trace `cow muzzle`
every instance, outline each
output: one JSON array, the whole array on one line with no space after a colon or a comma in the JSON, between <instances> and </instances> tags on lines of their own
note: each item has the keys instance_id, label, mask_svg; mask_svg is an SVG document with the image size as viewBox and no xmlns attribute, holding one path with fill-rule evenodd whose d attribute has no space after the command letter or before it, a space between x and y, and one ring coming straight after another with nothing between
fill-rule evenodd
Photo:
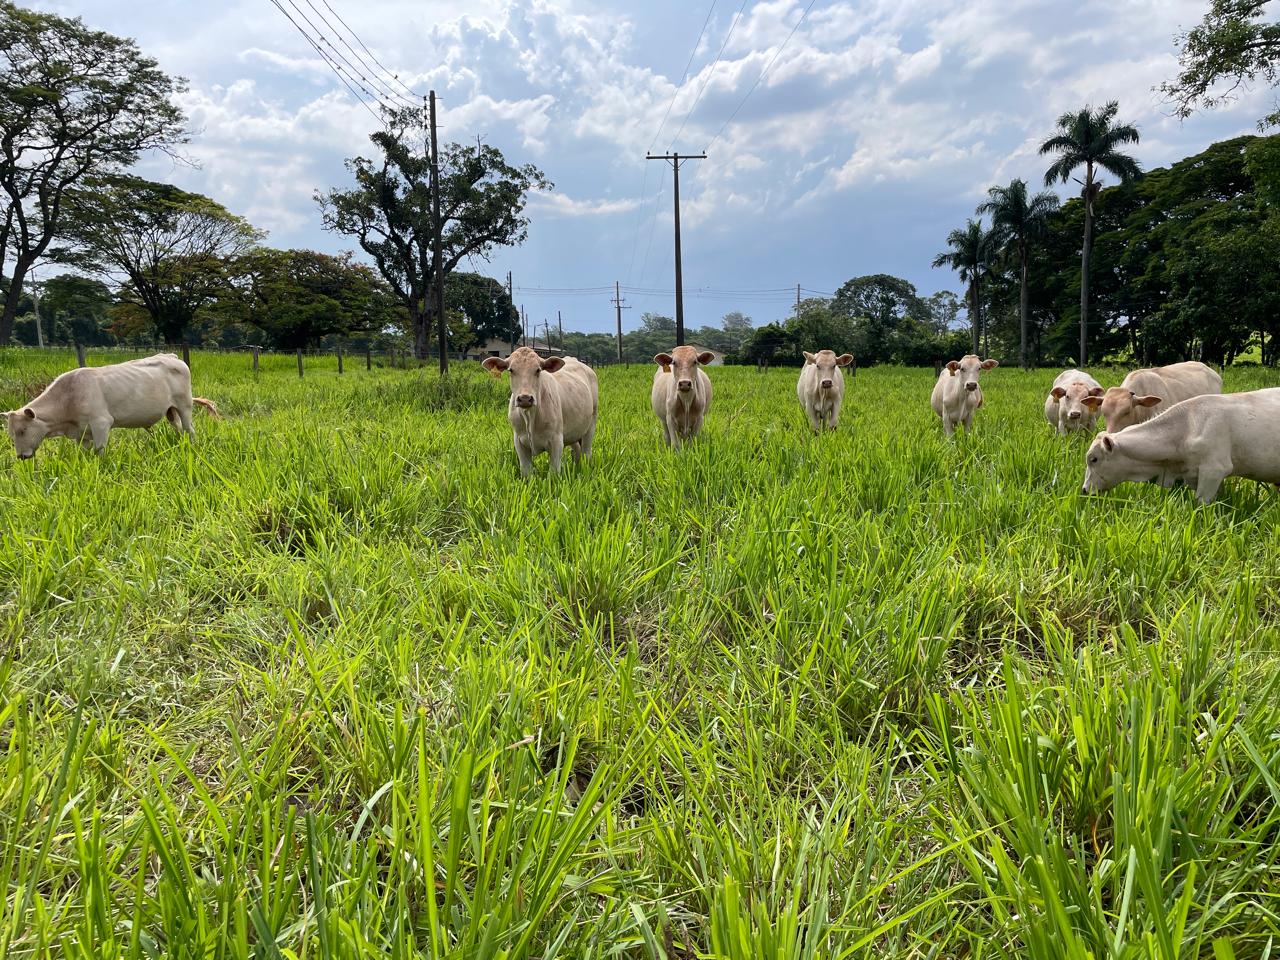
<instances>
[{"instance_id":1,"label":"cow muzzle","mask_svg":"<svg viewBox=\"0 0 1280 960\"><path fill-rule=\"evenodd\" d=\"M1081 419L1081 411L1070 411L1068 414L1068 419L1073 421L1077 421Z\"/></svg>"},{"instance_id":2,"label":"cow muzzle","mask_svg":"<svg viewBox=\"0 0 1280 960\"><path fill-rule=\"evenodd\" d=\"M680 392L685 393L689 392L692 388L692 381L688 379L684 379L677 382L677 388Z\"/></svg>"},{"instance_id":3,"label":"cow muzzle","mask_svg":"<svg viewBox=\"0 0 1280 960\"><path fill-rule=\"evenodd\" d=\"M974 391L978 389L978 385L977 381L967 381L965 384L965 389L970 392Z\"/></svg>"},{"instance_id":4,"label":"cow muzzle","mask_svg":"<svg viewBox=\"0 0 1280 960\"><path fill-rule=\"evenodd\" d=\"M523 409L528 409L534 407L534 397L530 394L520 394L515 397L517 406Z\"/></svg>"},{"instance_id":5,"label":"cow muzzle","mask_svg":"<svg viewBox=\"0 0 1280 960\"><path fill-rule=\"evenodd\" d=\"M33 459L34 455L34 451L29 453L18 453L16 457L20 460L28 460Z\"/></svg>"},{"instance_id":6,"label":"cow muzzle","mask_svg":"<svg viewBox=\"0 0 1280 960\"><path fill-rule=\"evenodd\" d=\"M822 389L831 389L833 385L833 381L829 379L823 379L820 384Z\"/></svg>"}]
</instances>

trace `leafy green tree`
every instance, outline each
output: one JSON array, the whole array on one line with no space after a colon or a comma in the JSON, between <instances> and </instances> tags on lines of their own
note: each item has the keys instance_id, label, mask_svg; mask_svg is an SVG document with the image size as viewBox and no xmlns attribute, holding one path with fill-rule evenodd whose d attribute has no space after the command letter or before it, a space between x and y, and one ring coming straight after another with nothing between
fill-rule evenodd
<instances>
[{"instance_id":1,"label":"leafy green tree","mask_svg":"<svg viewBox=\"0 0 1280 960\"><path fill-rule=\"evenodd\" d=\"M109 312L113 299L110 289L98 279L63 272L39 284L39 314L43 327L46 343L76 343L88 346L100 346L112 344L115 340L109 329ZM39 339L34 326L36 317L34 311L25 324L21 314L15 326L15 338L20 342L31 344L37 343Z\"/></svg>"},{"instance_id":2,"label":"leafy green tree","mask_svg":"<svg viewBox=\"0 0 1280 960\"><path fill-rule=\"evenodd\" d=\"M465 257L486 257L495 247L517 245L526 239L529 220L523 215L529 191L550 189L552 185L534 165L509 166L501 152L492 146L450 144L440 151L440 208L442 247L440 263L435 260L433 241L435 232L429 160L420 145L426 117L421 107L387 112L387 127L370 135L377 158L356 157L346 162L357 184L350 190L333 189L316 195L325 229L354 237L404 305L409 316L416 358L426 360L435 313L435 292Z\"/></svg>"},{"instance_id":3,"label":"leafy green tree","mask_svg":"<svg viewBox=\"0 0 1280 960\"><path fill-rule=\"evenodd\" d=\"M1006 187L992 187L988 192L988 200L979 205L976 212L992 216L993 241L1017 259L1019 274L1019 359L1022 370L1028 367L1027 339L1029 304L1028 270L1031 245L1047 231L1048 216L1059 207L1056 195L1046 191L1029 196L1025 180L1015 179Z\"/></svg>"},{"instance_id":4,"label":"leafy green tree","mask_svg":"<svg viewBox=\"0 0 1280 960\"><path fill-rule=\"evenodd\" d=\"M1179 36L1179 73L1176 79L1162 85L1161 90L1173 103L1178 116L1184 120L1200 108L1211 109L1232 99L1240 88L1260 80L1273 88L1280 80L1280 23L1265 23L1262 16L1269 0L1212 0L1208 11L1200 24ZM1280 123L1279 109L1259 121L1259 129Z\"/></svg>"},{"instance_id":5,"label":"leafy green tree","mask_svg":"<svg viewBox=\"0 0 1280 960\"><path fill-rule=\"evenodd\" d=\"M248 223L209 198L168 185L126 175L96 180L89 189L76 191L66 233L78 247L76 262L119 284L119 299L138 309L117 314L137 321L145 312L155 333L168 344L178 343L191 329L199 311L227 298L246 255L263 236Z\"/></svg>"},{"instance_id":6,"label":"leafy green tree","mask_svg":"<svg viewBox=\"0 0 1280 960\"><path fill-rule=\"evenodd\" d=\"M131 165L142 152L153 149L170 150L183 141L184 116L172 99L185 89L183 82L166 75L152 58L142 56L134 42L87 28L82 21L24 9L0 0L0 272L9 251L15 255L10 275L10 291L0 315L0 346L9 343L23 283L32 266L44 256L62 228L68 194L89 177L115 172Z\"/></svg>"},{"instance_id":7,"label":"leafy green tree","mask_svg":"<svg viewBox=\"0 0 1280 960\"><path fill-rule=\"evenodd\" d=\"M775 322L756 328L748 339L744 343L739 353L739 357L743 363L754 363L763 368L769 366L776 358L785 363L795 364L799 355L799 350L789 332L780 324Z\"/></svg>"},{"instance_id":8,"label":"leafy green tree","mask_svg":"<svg viewBox=\"0 0 1280 960\"><path fill-rule=\"evenodd\" d=\"M1120 106L1115 100L1096 110L1089 106L1063 114L1058 121L1058 133L1044 141L1039 148L1041 155L1057 154L1058 158L1052 163L1045 175L1046 187L1058 182L1065 183L1078 168L1084 167L1081 195L1084 205L1083 243L1081 253L1079 364L1087 364L1089 292L1094 206L1101 184L1097 179L1098 170L1105 170L1122 182L1137 178L1142 170L1133 158L1119 151L1118 147L1139 142L1140 134L1135 126L1114 122Z\"/></svg>"},{"instance_id":9,"label":"leafy green tree","mask_svg":"<svg viewBox=\"0 0 1280 960\"><path fill-rule=\"evenodd\" d=\"M848 348L862 364L891 362L895 357L895 347L899 345L899 331L908 321L925 322L929 316L929 311L912 284L904 279L885 274L877 274L851 279L840 287L831 303L832 313L850 320L853 326L852 339Z\"/></svg>"},{"instance_id":10,"label":"leafy green tree","mask_svg":"<svg viewBox=\"0 0 1280 960\"><path fill-rule=\"evenodd\" d=\"M465 348L475 343L482 343L491 338L514 344L522 334L519 312L512 302L505 286L495 279L475 273L453 272L445 280L445 299L447 309L458 311L464 316L467 328L466 338L470 342L460 345Z\"/></svg>"},{"instance_id":11,"label":"leafy green tree","mask_svg":"<svg viewBox=\"0 0 1280 960\"><path fill-rule=\"evenodd\" d=\"M867 352L867 345L861 338L857 320L847 312L836 308L834 301L823 298L811 298L802 301L796 314L781 324L787 333L790 347L786 361L800 362L803 351L815 352L825 349L833 349L838 355L849 351L863 363L879 362ZM858 348L865 351L859 356ZM785 359L779 356L780 363Z\"/></svg>"},{"instance_id":12,"label":"leafy green tree","mask_svg":"<svg viewBox=\"0 0 1280 960\"><path fill-rule=\"evenodd\" d=\"M947 237L947 250L937 255L932 262L933 268L948 267L956 271L967 287L967 297L972 339L972 349L975 354L980 353L982 326L981 293L982 281L989 269L993 256L993 237L980 220L969 219L964 228L952 230Z\"/></svg>"},{"instance_id":13,"label":"leafy green tree","mask_svg":"<svg viewBox=\"0 0 1280 960\"><path fill-rule=\"evenodd\" d=\"M380 331L399 322L403 314L399 302L381 279L370 267L354 262L350 254L333 256L309 250L279 250L259 247L243 257L237 271L239 277L228 299L231 316L260 330L271 348L287 350L316 346L324 338Z\"/></svg>"}]
</instances>

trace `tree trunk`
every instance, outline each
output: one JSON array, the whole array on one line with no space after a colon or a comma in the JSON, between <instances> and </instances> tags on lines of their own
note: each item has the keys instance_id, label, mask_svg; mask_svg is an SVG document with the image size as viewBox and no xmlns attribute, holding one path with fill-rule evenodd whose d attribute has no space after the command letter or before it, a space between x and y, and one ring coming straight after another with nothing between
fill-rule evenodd
<instances>
[{"instance_id":1,"label":"tree trunk","mask_svg":"<svg viewBox=\"0 0 1280 960\"><path fill-rule=\"evenodd\" d=\"M1084 190L1085 209L1084 232L1081 262L1079 353L1079 366L1083 369L1087 362L1087 325L1089 298L1089 269L1091 256L1092 236L1092 165L1088 168Z\"/></svg>"},{"instance_id":2,"label":"tree trunk","mask_svg":"<svg viewBox=\"0 0 1280 960\"><path fill-rule=\"evenodd\" d=\"M980 339L981 331L981 325L979 303L976 280L971 280L969 292L970 306L970 314L973 342L973 350L975 355L979 353L981 345Z\"/></svg>"},{"instance_id":3,"label":"tree trunk","mask_svg":"<svg viewBox=\"0 0 1280 960\"><path fill-rule=\"evenodd\" d=\"M3 309L0 313L0 346L8 346L11 340L16 313L21 296L23 282L31 264L20 255L15 259L13 274L11 278Z\"/></svg>"},{"instance_id":4,"label":"tree trunk","mask_svg":"<svg viewBox=\"0 0 1280 960\"><path fill-rule=\"evenodd\" d=\"M414 357L420 361L426 361L429 357L430 333L430 318L428 312L415 307L411 312L411 322L414 340Z\"/></svg>"},{"instance_id":5,"label":"tree trunk","mask_svg":"<svg viewBox=\"0 0 1280 960\"><path fill-rule=\"evenodd\" d=\"M1020 244L1021 273L1020 290L1020 363L1022 370L1028 370L1027 342L1028 328L1028 302L1029 298L1028 279L1028 257L1025 244Z\"/></svg>"}]
</instances>

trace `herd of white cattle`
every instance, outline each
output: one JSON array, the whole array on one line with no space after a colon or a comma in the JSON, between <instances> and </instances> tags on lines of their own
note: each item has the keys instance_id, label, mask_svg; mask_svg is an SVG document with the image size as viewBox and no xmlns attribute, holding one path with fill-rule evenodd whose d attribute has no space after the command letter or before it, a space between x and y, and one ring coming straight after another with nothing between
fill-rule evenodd
<instances>
[{"instance_id":1,"label":"herd of white cattle","mask_svg":"<svg viewBox=\"0 0 1280 960\"><path fill-rule=\"evenodd\" d=\"M1212 502L1226 476L1237 476L1280 486L1280 387L1223 395L1220 374L1195 361L1129 372L1120 385L1106 390L1086 372L1070 369L1057 376L1044 404L1045 419L1059 435L1093 430L1100 415L1107 425L1087 450L1083 493L1099 493L1126 481L1152 481L1168 488L1180 482L1194 487L1201 502ZM2 414L19 459L30 459L46 437L68 437L101 454L114 427L148 428L163 419L194 440L193 407L198 404L219 417L215 403L192 395L190 368L172 353L63 373L25 407ZM482 365L496 376L508 373L511 392L507 414L522 475L532 472L534 458L546 451L553 471L559 472L564 448L569 446L576 460L590 457L599 409L597 378L591 367L572 357L544 357L523 346L506 358L488 357ZM712 402L712 383L704 369L714 356L681 345L657 356L650 402L667 444L677 449L697 436ZM796 394L813 432L837 429L845 391L843 370L854 358L825 350L806 354ZM984 404L979 375L999 364L969 354L944 366L932 391L931 404L949 438L959 424L972 431L974 415Z\"/></svg>"}]
</instances>

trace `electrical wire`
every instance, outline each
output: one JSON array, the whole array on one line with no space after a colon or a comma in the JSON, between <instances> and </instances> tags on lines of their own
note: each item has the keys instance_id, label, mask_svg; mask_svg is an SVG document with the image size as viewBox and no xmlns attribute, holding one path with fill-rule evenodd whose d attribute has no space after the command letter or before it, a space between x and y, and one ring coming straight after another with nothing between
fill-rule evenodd
<instances>
[{"instance_id":1,"label":"electrical wire","mask_svg":"<svg viewBox=\"0 0 1280 960\"><path fill-rule=\"evenodd\" d=\"M679 83L675 88L663 118L648 149L651 153L660 136L680 91L688 78L690 68L715 8L717 0L713 0L711 4L699 34L692 49L681 79Z\"/></svg>"},{"instance_id":2,"label":"electrical wire","mask_svg":"<svg viewBox=\"0 0 1280 960\"><path fill-rule=\"evenodd\" d=\"M333 8L327 0L322 0L325 6L351 35L374 63L388 75L417 102L421 102L422 97L401 81L398 75L385 67L364 43L359 36Z\"/></svg>"},{"instance_id":3,"label":"electrical wire","mask_svg":"<svg viewBox=\"0 0 1280 960\"><path fill-rule=\"evenodd\" d=\"M689 110L671 142L671 149L674 147L687 123L701 99L729 42L739 23L748 0L743 0L733 20L715 59L708 70L707 74Z\"/></svg>"},{"instance_id":4,"label":"electrical wire","mask_svg":"<svg viewBox=\"0 0 1280 960\"><path fill-rule=\"evenodd\" d=\"M383 117L379 115L359 93L345 75L343 71L293 18L283 6L279 0L269 0L289 21L307 41L322 59L338 77L354 97L374 118L380 125L385 123ZM384 106L378 98L374 97L380 108Z\"/></svg>"},{"instance_id":5,"label":"electrical wire","mask_svg":"<svg viewBox=\"0 0 1280 960\"><path fill-rule=\"evenodd\" d=\"M355 59L355 64L344 54L322 33L321 37L331 50L349 66L356 70L360 79L372 85L378 92L380 96L387 96L392 100L416 107L420 105L420 100L416 101L410 99L395 89L384 80L379 79L376 73L360 55L345 39L337 28L325 16L312 0L304 0L325 26L338 40ZM311 26L319 32L314 23L307 19ZM372 77L366 77L362 71L368 72Z\"/></svg>"}]
</instances>

